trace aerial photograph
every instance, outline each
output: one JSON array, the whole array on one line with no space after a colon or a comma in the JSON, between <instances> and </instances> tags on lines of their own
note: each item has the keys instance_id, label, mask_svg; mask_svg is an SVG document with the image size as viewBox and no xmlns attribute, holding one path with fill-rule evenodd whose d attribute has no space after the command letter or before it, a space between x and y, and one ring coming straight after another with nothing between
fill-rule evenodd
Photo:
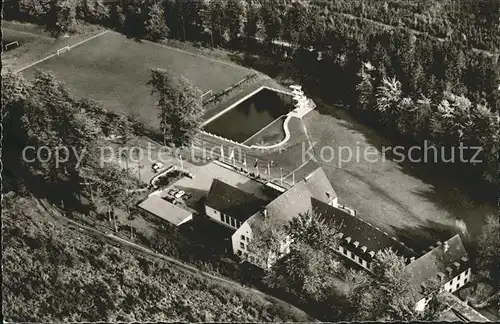
<instances>
[{"instance_id":1,"label":"aerial photograph","mask_svg":"<svg viewBox=\"0 0 500 324\"><path fill-rule=\"evenodd\" d=\"M500 322L500 0L4 0L2 4L1 163L2 323L180 323Z\"/></svg>"}]
</instances>

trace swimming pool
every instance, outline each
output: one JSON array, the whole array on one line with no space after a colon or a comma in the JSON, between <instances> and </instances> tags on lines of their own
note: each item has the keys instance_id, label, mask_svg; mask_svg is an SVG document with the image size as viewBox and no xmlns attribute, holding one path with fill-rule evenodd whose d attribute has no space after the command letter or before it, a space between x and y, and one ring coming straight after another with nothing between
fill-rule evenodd
<instances>
[{"instance_id":1,"label":"swimming pool","mask_svg":"<svg viewBox=\"0 0 500 324\"><path fill-rule=\"evenodd\" d=\"M242 143L257 133L262 129L282 116L294 109L291 95L283 93L267 88L262 88L251 96L227 111L204 126L205 131L237 142Z\"/></svg>"}]
</instances>

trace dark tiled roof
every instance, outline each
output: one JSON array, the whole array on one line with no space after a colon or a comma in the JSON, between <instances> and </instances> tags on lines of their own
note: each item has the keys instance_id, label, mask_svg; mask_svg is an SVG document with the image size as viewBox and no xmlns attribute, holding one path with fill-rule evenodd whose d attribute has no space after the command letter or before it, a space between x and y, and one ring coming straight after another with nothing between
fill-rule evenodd
<instances>
[{"instance_id":1,"label":"dark tiled roof","mask_svg":"<svg viewBox=\"0 0 500 324\"><path fill-rule=\"evenodd\" d=\"M276 222L280 222L286 224L294 218L299 216L299 214L305 213L311 210L310 193L304 183L305 182L300 182L269 203L265 208L267 212L267 217L271 218Z\"/></svg>"},{"instance_id":2,"label":"dark tiled roof","mask_svg":"<svg viewBox=\"0 0 500 324\"><path fill-rule=\"evenodd\" d=\"M313 197L324 202L329 202L338 196L336 194L330 182L321 168L317 168L317 169L298 182L291 188L269 203L266 207L268 217L272 218L276 221L280 221L284 224L304 213L312 211L311 197Z\"/></svg>"},{"instance_id":3,"label":"dark tiled roof","mask_svg":"<svg viewBox=\"0 0 500 324\"><path fill-rule=\"evenodd\" d=\"M412 257L417 257L416 253L399 242L358 217L338 208L332 206L313 198L312 203L314 212L323 217L326 222L330 222L339 227L339 231L343 234L343 245L364 259L369 260L372 258L368 253L371 251L376 252L386 248L390 248L398 254L408 259ZM352 239L348 244L345 240L348 236ZM352 244L356 241L360 244L356 247ZM366 246L366 251L361 250L363 246Z\"/></svg>"},{"instance_id":4,"label":"dark tiled roof","mask_svg":"<svg viewBox=\"0 0 500 324\"><path fill-rule=\"evenodd\" d=\"M260 210L262 210L266 202L249 193L248 193L214 178L206 201L206 205L243 222Z\"/></svg>"},{"instance_id":5,"label":"dark tiled roof","mask_svg":"<svg viewBox=\"0 0 500 324\"><path fill-rule=\"evenodd\" d=\"M137 206L177 226L187 218L192 216L192 213L171 203L156 195L152 195L144 200Z\"/></svg>"},{"instance_id":6,"label":"dark tiled roof","mask_svg":"<svg viewBox=\"0 0 500 324\"><path fill-rule=\"evenodd\" d=\"M337 195L330 182L326 176L322 168L318 168L303 179L312 197L318 200L328 203L332 200L337 197Z\"/></svg>"},{"instance_id":7,"label":"dark tiled roof","mask_svg":"<svg viewBox=\"0 0 500 324\"><path fill-rule=\"evenodd\" d=\"M425 291L421 289L421 284L433 277L437 277L438 273L443 273L443 283L448 281L469 267L468 256L460 237L458 234L443 243L407 265L405 269L411 276L411 282L420 294L425 294Z\"/></svg>"}]
</instances>

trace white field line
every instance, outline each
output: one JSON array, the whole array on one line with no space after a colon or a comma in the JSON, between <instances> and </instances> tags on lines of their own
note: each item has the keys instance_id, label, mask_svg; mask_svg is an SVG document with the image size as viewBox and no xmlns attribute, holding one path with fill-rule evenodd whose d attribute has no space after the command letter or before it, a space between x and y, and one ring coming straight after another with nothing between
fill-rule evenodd
<instances>
[{"instance_id":1,"label":"white field line","mask_svg":"<svg viewBox=\"0 0 500 324\"><path fill-rule=\"evenodd\" d=\"M51 58L58 55L58 52L48 55L48 56L26 66L14 72L17 73L21 72L33 66ZM90 37L73 45L70 46L66 46L70 49L71 49L78 46L91 40L107 33L108 33L108 30L106 30L96 35Z\"/></svg>"},{"instance_id":2,"label":"white field line","mask_svg":"<svg viewBox=\"0 0 500 324\"><path fill-rule=\"evenodd\" d=\"M54 39L54 38L49 36L32 33L24 31L22 31L2 26L1 28L4 30L8 30L14 32L14 33L18 33L32 36L36 36L36 37L40 38L40 37L48 39Z\"/></svg>"},{"instance_id":3,"label":"white field line","mask_svg":"<svg viewBox=\"0 0 500 324\"><path fill-rule=\"evenodd\" d=\"M253 135L245 140L242 144L246 144L246 142L253 138L260 133L273 124L279 121L281 118L286 116L287 115L282 115L280 116L261 129Z\"/></svg>"}]
</instances>

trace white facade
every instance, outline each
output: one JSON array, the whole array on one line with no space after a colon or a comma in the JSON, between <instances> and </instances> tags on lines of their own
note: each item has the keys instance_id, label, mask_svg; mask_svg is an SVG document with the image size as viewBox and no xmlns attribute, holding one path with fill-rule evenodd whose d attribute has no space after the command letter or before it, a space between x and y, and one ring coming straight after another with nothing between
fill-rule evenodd
<instances>
[{"instance_id":1,"label":"white facade","mask_svg":"<svg viewBox=\"0 0 500 324\"><path fill-rule=\"evenodd\" d=\"M349 250L339 245L337 249L337 252L343 256L347 258L356 263L365 269L371 272L370 263L356 254Z\"/></svg>"},{"instance_id":2,"label":"white facade","mask_svg":"<svg viewBox=\"0 0 500 324\"><path fill-rule=\"evenodd\" d=\"M232 235L232 239L233 253L237 255L241 258L261 268L266 269L270 268L278 259L287 254L290 253L290 245L292 241L288 236L280 244L280 248L279 255L270 251L267 260L263 260L262 258L255 255L249 252L248 246L253 238L253 233L249 223L248 222L244 222L241 227L237 229L235 233Z\"/></svg>"},{"instance_id":3,"label":"white facade","mask_svg":"<svg viewBox=\"0 0 500 324\"><path fill-rule=\"evenodd\" d=\"M470 281L471 274L471 270L472 269L468 268L462 272L451 280L447 282L441 287L440 292L447 291L451 294L463 286ZM432 297L428 296L423 298L417 302L415 306L415 310L420 311L424 311L427 305L431 298Z\"/></svg>"},{"instance_id":4,"label":"white facade","mask_svg":"<svg viewBox=\"0 0 500 324\"><path fill-rule=\"evenodd\" d=\"M336 197L328 204L330 205L337 208L339 207L338 201L338 197Z\"/></svg>"},{"instance_id":5,"label":"white facade","mask_svg":"<svg viewBox=\"0 0 500 324\"><path fill-rule=\"evenodd\" d=\"M205 214L213 220L226 226L234 229L238 229L243 223L226 214L220 212L206 205L205 206Z\"/></svg>"}]
</instances>

